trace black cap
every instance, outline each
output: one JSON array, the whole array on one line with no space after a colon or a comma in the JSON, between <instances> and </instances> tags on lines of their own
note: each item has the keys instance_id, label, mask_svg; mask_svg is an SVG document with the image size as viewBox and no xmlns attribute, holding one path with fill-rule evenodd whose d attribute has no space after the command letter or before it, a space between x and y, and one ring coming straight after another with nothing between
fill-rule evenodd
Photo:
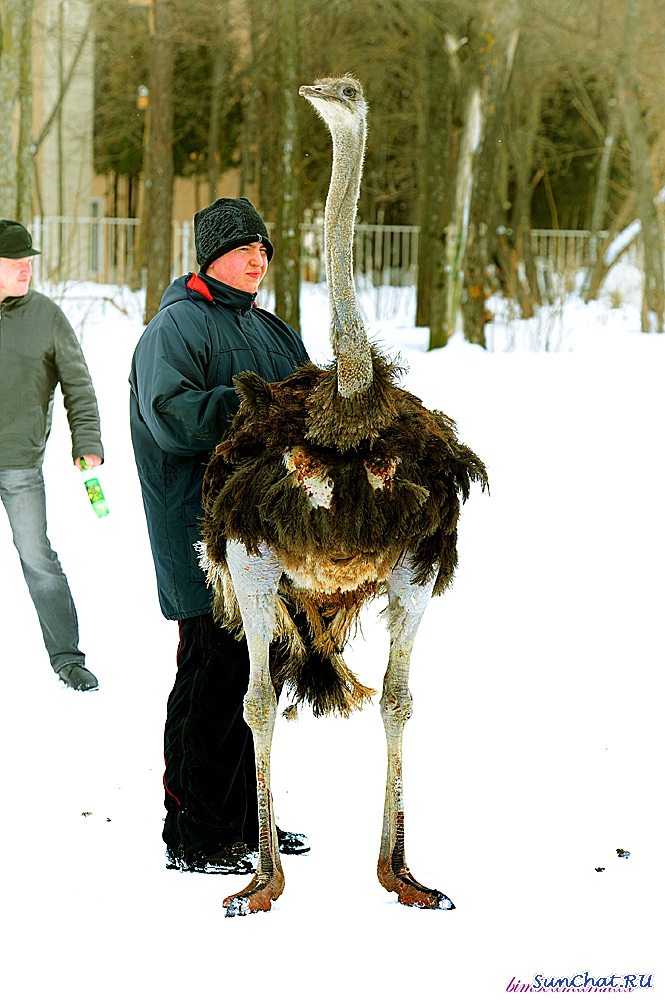
<instances>
[{"instance_id":1,"label":"black cap","mask_svg":"<svg viewBox=\"0 0 665 1000\"><path fill-rule=\"evenodd\" d=\"M256 242L261 242L266 249L268 261L272 260L273 248L267 234L267 227L258 212L246 198L219 198L214 203L195 214L194 219L195 242L197 259L201 270L205 270L213 261L234 249Z\"/></svg>"},{"instance_id":2,"label":"black cap","mask_svg":"<svg viewBox=\"0 0 665 1000\"><path fill-rule=\"evenodd\" d=\"M41 252L33 248L30 234L26 228L18 222L4 219L0 221L0 258L18 259L38 254Z\"/></svg>"}]
</instances>

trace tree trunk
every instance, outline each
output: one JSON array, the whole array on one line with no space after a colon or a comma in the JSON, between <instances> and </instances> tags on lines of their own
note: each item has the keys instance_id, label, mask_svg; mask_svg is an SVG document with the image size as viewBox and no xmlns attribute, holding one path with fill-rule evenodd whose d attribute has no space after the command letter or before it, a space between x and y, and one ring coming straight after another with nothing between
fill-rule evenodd
<instances>
[{"instance_id":1,"label":"tree trunk","mask_svg":"<svg viewBox=\"0 0 665 1000\"><path fill-rule=\"evenodd\" d=\"M276 188L279 172L276 160L282 122L279 118L281 104L278 63L280 53L277 32L279 9L275 0L253 0L252 11L254 61L252 79L259 93L257 100L257 116L260 122L256 137L256 170L258 207L264 218L276 218ZM266 30L260 31L258 25L265 25Z\"/></svg>"},{"instance_id":2,"label":"tree trunk","mask_svg":"<svg viewBox=\"0 0 665 1000\"><path fill-rule=\"evenodd\" d=\"M300 99L298 93L298 23L297 0L275 0L279 43L279 74L280 128L277 155L278 177L275 256L273 262L275 289L275 313L296 330L300 332L300 209L299 205L300 135L297 103Z\"/></svg>"},{"instance_id":3,"label":"tree trunk","mask_svg":"<svg viewBox=\"0 0 665 1000\"><path fill-rule=\"evenodd\" d=\"M150 103L149 164L146 185L149 198L148 223L144 251L144 257L147 267L146 309L145 318L146 323L156 314L164 291L170 282L172 230L173 188L173 50L174 0L153 0L154 18L154 35L152 41L150 79Z\"/></svg>"},{"instance_id":4,"label":"tree trunk","mask_svg":"<svg viewBox=\"0 0 665 1000\"><path fill-rule=\"evenodd\" d=\"M32 223L33 213L33 200L32 195L34 162L33 86L32 67L32 34L33 0L23 0L21 10L21 20L19 62L19 95L20 115L19 136L17 156L17 203L16 218L28 228Z\"/></svg>"},{"instance_id":5,"label":"tree trunk","mask_svg":"<svg viewBox=\"0 0 665 1000\"><path fill-rule=\"evenodd\" d=\"M534 315L534 303L540 304L535 265L531 245L531 205L534 188L532 177L535 145L540 123L543 82L542 76L533 81L531 73L521 71L515 102L517 106L514 112L517 122L511 130L510 143L511 158L514 171L515 188L510 227L513 231L510 242L513 251L511 262L514 272L512 279L523 319ZM524 275L520 274L520 263L524 268Z\"/></svg>"},{"instance_id":6,"label":"tree trunk","mask_svg":"<svg viewBox=\"0 0 665 1000\"><path fill-rule=\"evenodd\" d=\"M241 152L239 196L248 197L250 188L255 178L255 163L253 157L253 148L256 138L256 131L257 107L260 94L255 81L250 77L247 86L246 100L244 104L242 134L241 139Z\"/></svg>"},{"instance_id":7,"label":"tree trunk","mask_svg":"<svg viewBox=\"0 0 665 1000\"><path fill-rule=\"evenodd\" d=\"M446 250L446 267L447 277L445 295L445 305L436 337L437 346L442 346L461 326L461 309L464 275L462 268L465 258L469 233L469 213L474 185L474 164L482 130L482 101L480 90L476 87L470 91L464 130L461 137L459 153L457 159L455 201L452 219L448 227Z\"/></svg>"},{"instance_id":8,"label":"tree trunk","mask_svg":"<svg viewBox=\"0 0 665 1000\"><path fill-rule=\"evenodd\" d=\"M255 61L258 50L258 20L253 14L253 3L247 0L246 7L246 15L250 23L249 48L247 55L247 65L249 69L245 85L245 98L243 108L243 120L241 142L239 196L248 198L250 186L255 181L255 171L256 167L254 151L257 135L257 121L260 96L259 82L255 78L254 71Z\"/></svg>"},{"instance_id":9,"label":"tree trunk","mask_svg":"<svg viewBox=\"0 0 665 1000\"><path fill-rule=\"evenodd\" d=\"M217 197L217 181L220 170L220 148L221 126L223 107L222 97L225 90L225 81L227 74L228 9L228 0L218 0L216 36L212 42L213 50L213 67L211 87L211 101L208 137L208 174L210 203L214 202Z\"/></svg>"},{"instance_id":10,"label":"tree trunk","mask_svg":"<svg viewBox=\"0 0 665 1000\"><path fill-rule=\"evenodd\" d=\"M446 281L446 228L450 219L452 199L450 193L450 173L452 150L452 77L445 54L430 36L422 45L428 45L428 58L423 63L424 71L420 86L421 104L418 127L418 137L420 233L418 250L417 325L430 327L429 350L443 345L442 334Z\"/></svg>"},{"instance_id":11,"label":"tree trunk","mask_svg":"<svg viewBox=\"0 0 665 1000\"><path fill-rule=\"evenodd\" d=\"M132 289L137 290L147 284L146 254L149 243L150 209L150 192L151 180L149 155L150 151L150 141L151 99L148 87L147 92L147 99L143 105L144 113L144 119L142 139L142 166L137 185L137 213L140 212L140 224L135 242L132 262L131 285ZM154 34L154 25L151 17L151 33ZM150 7L151 16L154 12Z\"/></svg>"},{"instance_id":12,"label":"tree trunk","mask_svg":"<svg viewBox=\"0 0 665 1000\"><path fill-rule=\"evenodd\" d=\"M13 145L12 117L18 93L19 79L20 15L20 0L4 0L0 10L0 218L14 219L16 210L16 164Z\"/></svg>"},{"instance_id":13,"label":"tree trunk","mask_svg":"<svg viewBox=\"0 0 665 1000\"><path fill-rule=\"evenodd\" d=\"M638 217L641 222L644 253L644 289L642 307L642 331L649 332L651 328L649 313L655 312L658 332L663 332L663 322L665 307L665 284L663 270L663 246L658 214L655 203L656 190L650 168L649 147L645 122L642 117L636 79L635 66L641 55L639 48L639 29L643 14L639 0L629 0L626 13L625 34L625 47L618 64L617 81L619 88L619 100L627 138L630 146L631 168Z\"/></svg>"},{"instance_id":14,"label":"tree trunk","mask_svg":"<svg viewBox=\"0 0 665 1000\"><path fill-rule=\"evenodd\" d=\"M475 176L472 181L468 213L468 235L463 263L463 294L460 299L464 333L467 340L485 347L484 325L487 317L485 302L490 291L487 279L494 248L497 209L496 186L498 151L505 135L504 125L507 94L519 33L518 22L519 10L515 0L500 5L498 0L489 9L484 31L475 39L475 57L477 61L482 128L482 136L475 162Z\"/></svg>"},{"instance_id":15,"label":"tree trunk","mask_svg":"<svg viewBox=\"0 0 665 1000\"><path fill-rule=\"evenodd\" d=\"M73 79L77 67L86 45L91 27L92 15L91 15L81 36L75 53L65 76L64 67L62 67L63 72L60 83L58 95L47 119L43 125L39 134L34 141L35 154L49 134L52 126L59 117L63 103Z\"/></svg>"},{"instance_id":16,"label":"tree trunk","mask_svg":"<svg viewBox=\"0 0 665 1000\"><path fill-rule=\"evenodd\" d=\"M430 323L433 270L432 250L436 235L432 206L433 185L430 170L432 144L430 140L430 122L431 108L433 59L429 50L426 58L418 64L423 71L419 82L421 98L419 107L417 145L420 169L418 173L419 195L419 216L420 230L418 248L418 273L416 299L416 327L428 327Z\"/></svg>"},{"instance_id":17,"label":"tree trunk","mask_svg":"<svg viewBox=\"0 0 665 1000\"><path fill-rule=\"evenodd\" d=\"M630 147L632 174L635 191L637 213L642 225L642 237L644 252L644 290L642 306L642 331L649 332L651 328L648 312L655 312L658 332L663 332L663 324L665 301L662 240L658 215L654 200L656 192L649 163L649 147L633 77L622 68L619 77L620 98L626 132Z\"/></svg>"},{"instance_id":18,"label":"tree trunk","mask_svg":"<svg viewBox=\"0 0 665 1000\"><path fill-rule=\"evenodd\" d=\"M65 166L64 161L63 101L60 101L56 115L57 143L57 213L61 216L65 216L64 177ZM65 23L65 5L61 3L58 8L58 39L57 52L59 93L64 94L65 73L64 69ZM63 230L60 226L58 233L59 244L58 251L58 262L57 279L62 281L63 252L64 248L63 241Z\"/></svg>"},{"instance_id":19,"label":"tree trunk","mask_svg":"<svg viewBox=\"0 0 665 1000\"><path fill-rule=\"evenodd\" d=\"M596 272L602 267L602 255L599 255L600 233L602 229L605 215L611 160L620 122L619 104L614 97L610 102L610 110L608 118L607 134L604 139L604 146L599 165L598 174L592 209L589 266L586 273L581 295L585 303L592 299L592 289L598 290L600 284L597 280Z\"/></svg>"}]
</instances>

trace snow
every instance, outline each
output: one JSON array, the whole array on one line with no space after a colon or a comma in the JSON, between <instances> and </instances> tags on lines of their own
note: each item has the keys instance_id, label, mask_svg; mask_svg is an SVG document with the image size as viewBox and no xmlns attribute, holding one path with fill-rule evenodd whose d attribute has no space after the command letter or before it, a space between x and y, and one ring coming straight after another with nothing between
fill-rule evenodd
<instances>
[{"instance_id":1,"label":"snow","mask_svg":"<svg viewBox=\"0 0 665 1000\"><path fill-rule=\"evenodd\" d=\"M444 350L426 352L427 331L412 327L412 289L382 311L381 295L364 299L374 338L409 363L405 386L458 421L460 435L488 465L492 495L474 490L461 519L459 569L453 591L429 604L411 664L415 712L404 734L407 853L415 877L452 897L457 910L429 912L403 908L375 880L385 777L384 737L377 703L348 720L277 720L273 769L275 807L282 827L308 833L311 855L285 858L286 889L269 914L225 921L221 900L246 880L166 871L161 838L163 717L175 671L176 625L161 618L129 434L127 372L142 323L139 296L107 286L78 285L68 289L61 303L79 331L99 398L107 458L99 475L112 513L97 521L70 458L68 432L60 398L45 462L50 537L73 587L88 664L100 678L100 692L86 695L63 688L51 672L4 514L0 511L5 753L2 838L6 952L1 975L11 1000L89 996L95 1000L264 995L293 1000L403 996L482 1000L503 996L512 978L654 973L653 997L662 997L662 737L660 692L664 543L662 445L665 427L665 336L640 334L638 305L628 292L620 309L568 297L558 310L557 350L535 352L519 321L497 318L490 352L455 337ZM364 683L380 688L389 643L375 608L366 617L348 658ZM305 285L303 312L306 344L318 361L327 355L325 290Z\"/></svg>"},{"instance_id":2,"label":"snow","mask_svg":"<svg viewBox=\"0 0 665 1000\"><path fill-rule=\"evenodd\" d=\"M642 225L641 220L636 219L617 235L607 249L604 256L604 262L605 266L610 266L627 245L641 232Z\"/></svg>"}]
</instances>

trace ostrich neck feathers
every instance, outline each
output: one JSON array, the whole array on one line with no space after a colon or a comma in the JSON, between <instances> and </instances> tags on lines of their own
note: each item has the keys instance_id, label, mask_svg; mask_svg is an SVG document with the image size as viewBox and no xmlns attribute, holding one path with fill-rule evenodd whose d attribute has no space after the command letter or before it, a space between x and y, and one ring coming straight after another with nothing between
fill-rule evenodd
<instances>
[{"instance_id":1,"label":"ostrich neck feathers","mask_svg":"<svg viewBox=\"0 0 665 1000\"><path fill-rule=\"evenodd\" d=\"M333 147L333 167L325 214L325 233L326 267L331 313L331 342L337 361L339 394L346 398L364 390L372 382L372 362L366 332L356 296L353 272L353 247L355 219L362 175L366 130L363 120L357 129L338 123L330 124Z\"/></svg>"}]
</instances>

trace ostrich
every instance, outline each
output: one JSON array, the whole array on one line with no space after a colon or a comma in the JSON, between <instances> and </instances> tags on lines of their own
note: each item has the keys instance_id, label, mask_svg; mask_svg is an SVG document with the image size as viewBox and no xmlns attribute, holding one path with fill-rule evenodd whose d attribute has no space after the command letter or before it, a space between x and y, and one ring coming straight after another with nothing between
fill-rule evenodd
<instances>
[{"instance_id":1,"label":"ostrich","mask_svg":"<svg viewBox=\"0 0 665 1000\"><path fill-rule=\"evenodd\" d=\"M239 411L207 467L203 490L204 514L200 560L214 589L216 616L246 633L250 657L250 677L243 714L254 735L260 834L257 871L246 889L223 900L229 917L269 909L284 889L270 787L270 755L278 692L285 684L295 695L288 716L305 700L317 716L331 712L347 716L375 693L358 681L341 658L344 644L364 602L380 594L387 594L390 652L380 705L388 748L387 784L378 869L378 880L404 904L424 908L454 909L449 897L416 881L405 857L402 782L402 732L412 708L407 676L415 636L430 596L444 591L456 567L456 530L461 498L467 499L471 481L487 484L483 462L456 438L454 422L438 411L428 411L416 397L396 385L401 370L369 343L355 294L352 258L354 224L364 156L367 108L360 83L349 75L299 88L331 130L334 166L325 211L325 247L334 361L327 369L307 364L281 383L268 384L255 373L245 373L234 380L241 399ZM270 658L270 643L280 641L282 656ZM311 652L318 653L313 667L307 662Z\"/></svg>"}]
</instances>

